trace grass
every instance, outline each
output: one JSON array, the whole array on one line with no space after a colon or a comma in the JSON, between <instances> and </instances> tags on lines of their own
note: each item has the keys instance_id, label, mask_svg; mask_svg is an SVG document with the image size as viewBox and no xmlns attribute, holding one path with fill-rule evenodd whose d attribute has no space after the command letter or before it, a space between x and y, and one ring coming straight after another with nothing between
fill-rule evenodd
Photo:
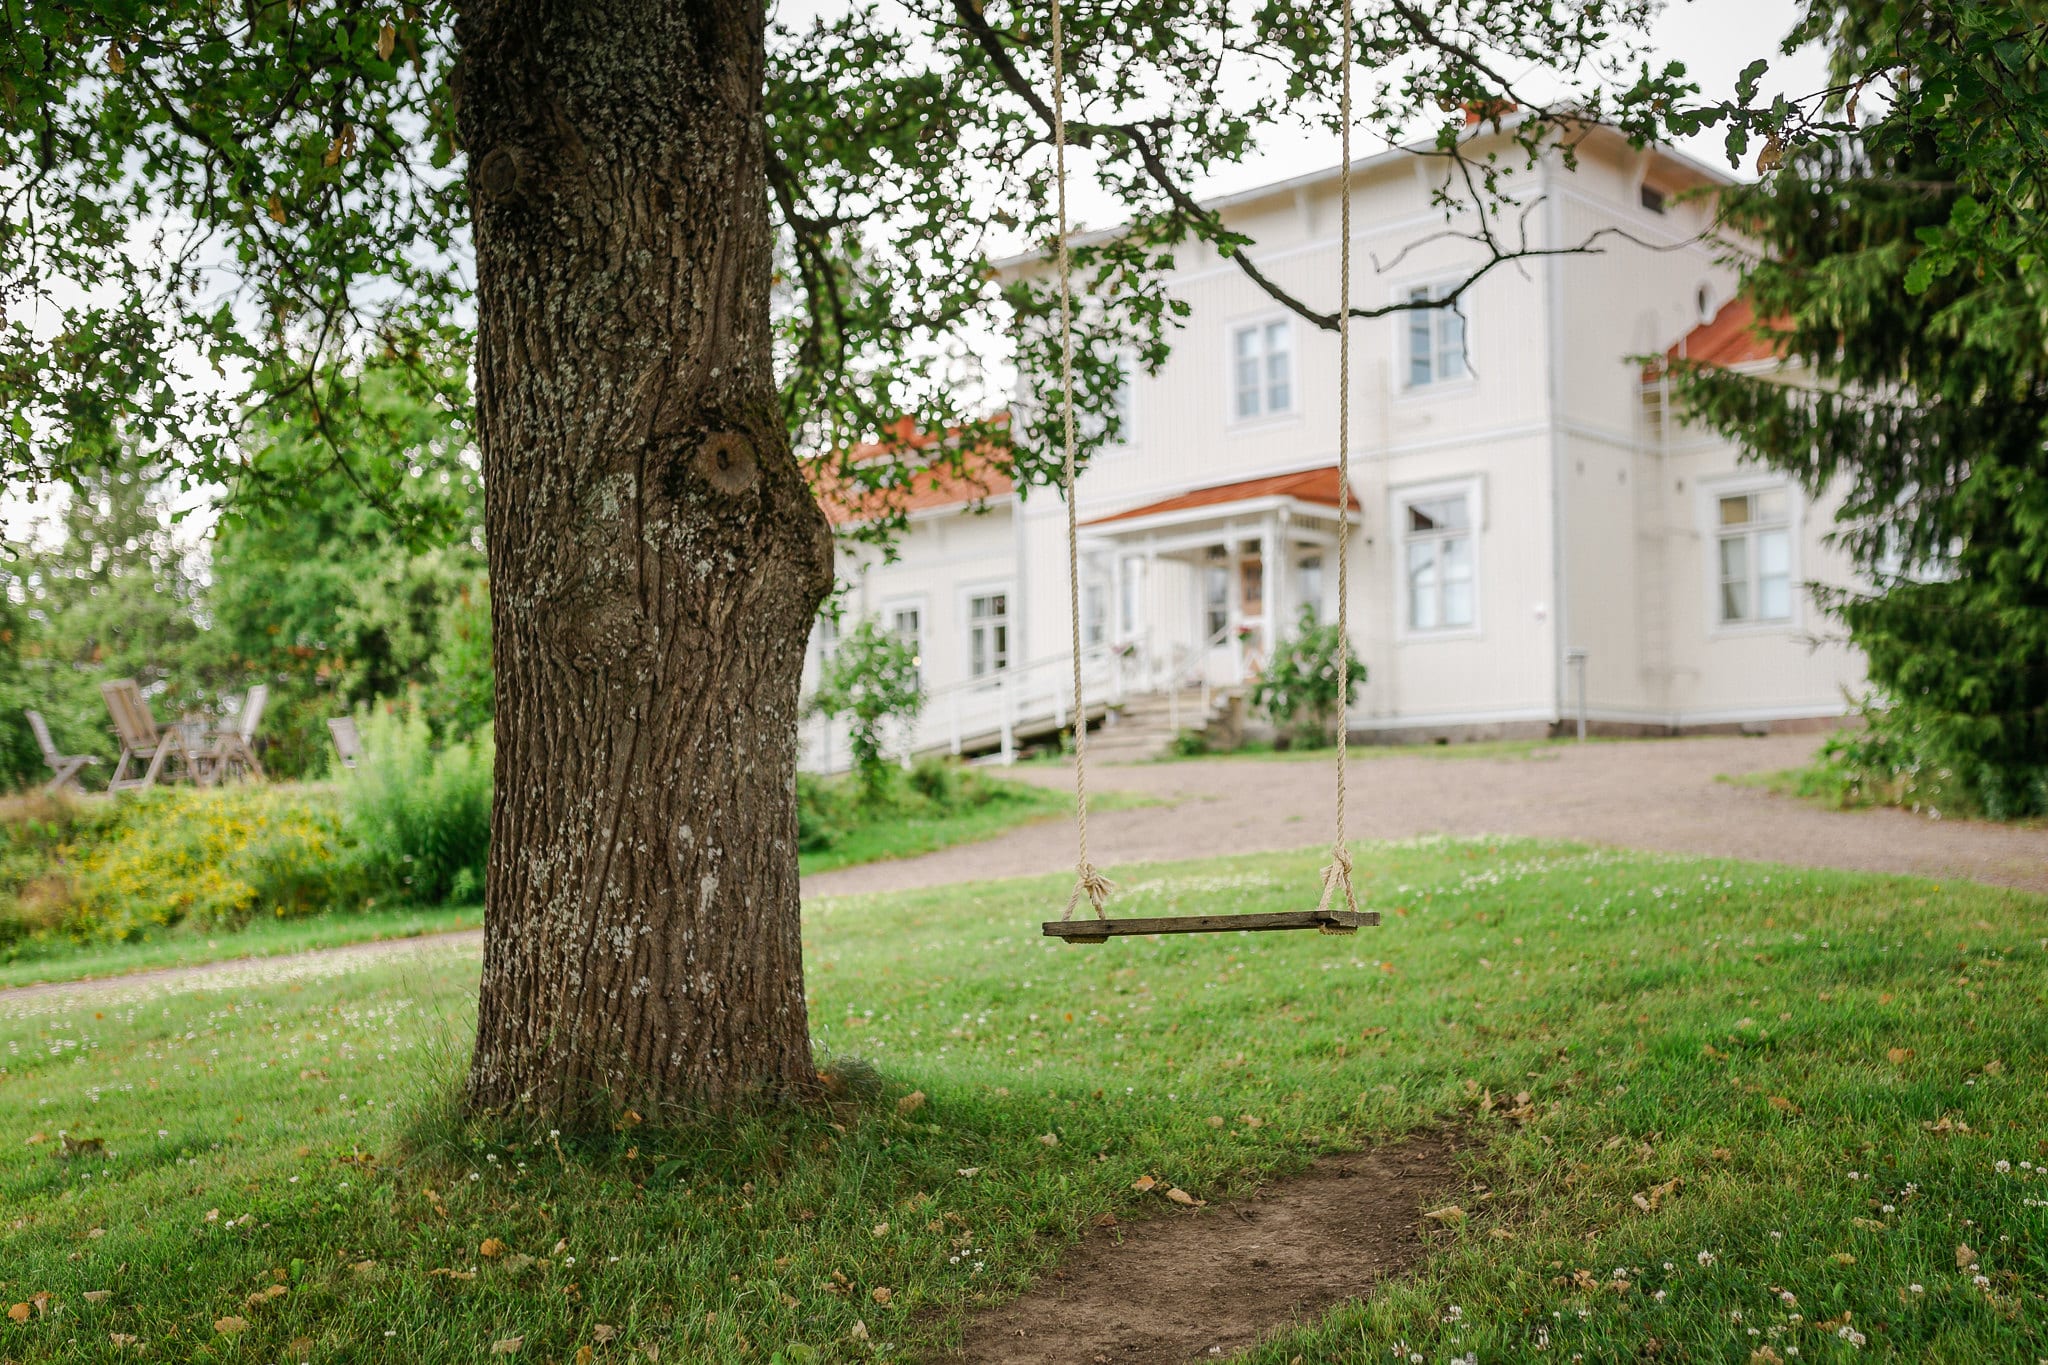
<instances>
[{"instance_id":1,"label":"grass","mask_svg":"<svg viewBox=\"0 0 2048 1365\"><path fill-rule=\"evenodd\" d=\"M260 958L364 942L411 937L481 927L481 906L458 907L377 909L271 920L258 919L242 929L202 931L180 926L141 941L79 944L63 938L23 940L9 946L0 965L0 988L46 982L73 981L237 958Z\"/></svg>"},{"instance_id":2,"label":"grass","mask_svg":"<svg viewBox=\"0 0 2048 1365\"><path fill-rule=\"evenodd\" d=\"M78 980L244 957L261 957L481 926L481 908L471 906L379 909L276 919L258 918L239 930L181 924L154 930L139 940L79 944L60 934L35 935L0 947L0 987ZM974 772L968 779L979 802L946 813L910 808L850 823L835 846L801 855L801 872L813 874L873 861L911 857L957 844L989 838L1022 824L1068 816L1073 808L1071 794ZM1093 797L1096 810L1148 804L1147 797L1109 791Z\"/></svg>"},{"instance_id":3,"label":"grass","mask_svg":"<svg viewBox=\"0 0 2048 1365\"><path fill-rule=\"evenodd\" d=\"M966 1310L1018 1292L1097 1214L1188 1216L1132 1183L1147 1173L1208 1200L1300 1167L1322 1150L1455 1123L1479 1140L1447 1200L1459 1206L1418 1273L1253 1351L1255 1365L1403 1360L2034 1361L2048 1353L2047 901L1982 887L1501 841L1430 842L1362 848L1359 874L1388 927L1351 938L1242 934L1070 948L1038 938L1034 924L1066 894L1062 878L822 903L808 921L814 1035L844 1075L876 1074L883 1092L857 1106L662 1132L645 1125L583 1143L467 1126L448 1113L472 1016L475 958L434 947L418 960L265 981L260 965L188 994L154 982L0 1004L0 1298L27 1319L0 1323L0 1357L18 1360L477 1361L517 1339L516 1360L606 1360L799 1361L898 1359L945 1349ZM1319 882L1307 853L1123 870L1118 908L1130 914L1297 907ZM105 1140L106 1151L59 1160L58 1130Z\"/></svg>"},{"instance_id":4,"label":"grass","mask_svg":"<svg viewBox=\"0 0 2048 1365\"><path fill-rule=\"evenodd\" d=\"M846 828L833 846L800 854L801 873L814 874L860 864L918 856L958 844L985 840L1025 824L1071 816L1075 802L1070 792L996 778L976 769L970 779L983 796L983 801L942 812L892 811L862 819ZM1118 809L1150 804L1149 799L1136 794L1108 791L1091 794L1091 809Z\"/></svg>"}]
</instances>

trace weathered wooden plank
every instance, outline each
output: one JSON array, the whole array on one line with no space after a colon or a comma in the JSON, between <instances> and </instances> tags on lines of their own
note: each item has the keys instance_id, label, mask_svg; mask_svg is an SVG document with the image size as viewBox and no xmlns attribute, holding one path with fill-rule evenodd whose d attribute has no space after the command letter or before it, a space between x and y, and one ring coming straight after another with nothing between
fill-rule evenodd
<instances>
[{"instance_id":1,"label":"weathered wooden plank","mask_svg":"<svg viewBox=\"0 0 2048 1365\"><path fill-rule=\"evenodd\" d=\"M1043 934L1072 942L1099 943L1110 937L1162 934L1313 929L1348 935L1360 927L1378 926L1381 917L1378 911L1330 911L1308 910L1259 913L1099 919L1091 918L1042 922Z\"/></svg>"}]
</instances>

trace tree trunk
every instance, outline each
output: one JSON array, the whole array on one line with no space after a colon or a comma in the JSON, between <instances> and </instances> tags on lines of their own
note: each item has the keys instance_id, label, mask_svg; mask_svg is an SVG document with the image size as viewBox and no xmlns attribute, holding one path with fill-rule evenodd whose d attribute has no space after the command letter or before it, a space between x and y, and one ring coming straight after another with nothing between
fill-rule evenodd
<instances>
[{"instance_id":1,"label":"tree trunk","mask_svg":"<svg viewBox=\"0 0 2048 1365\"><path fill-rule=\"evenodd\" d=\"M757 0L505 0L462 7L459 125L469 160L478 294L477 396L493 611L497 751L483 977L469 1101L478 1110L586 1120L623 1105L670 1115L802 1092L814 1082L802 977L794 783L799 685L805 640L831 577L831 535L793 456L775 397L769 334L771 235L763 159L764 6Z\"/></svg>"}]
</instances>

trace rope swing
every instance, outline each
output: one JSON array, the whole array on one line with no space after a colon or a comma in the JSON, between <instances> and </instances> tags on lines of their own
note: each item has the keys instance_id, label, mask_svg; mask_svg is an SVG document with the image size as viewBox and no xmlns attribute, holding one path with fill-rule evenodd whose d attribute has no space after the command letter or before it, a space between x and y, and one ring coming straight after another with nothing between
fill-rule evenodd
<instances>
[{"instance_id":1,"label":"rope swing","mask_svg":"<svg viewBox=\"0 0 2048 1365\"><path fill-rule=\"evenodd\" d=\"M1076 881L1060 920L1043 922L1043 933L1074 943L1103 943L1111 936L1314 928L1328 934L1349 934L1380 921L1378 911L1359 911L1346 838L1346 813L1350 643L1348 628L1349 455L1350 445L1351 156L1353 34L1352 0L1344 0L1342 12L1340 121L1342 146L1339 341L1339 502L1337 603L1339 695L1334 840L1318 906L1310 911L1108 919L1103 911L1113 887L1091 863L1088 844L1087 721L1083 690L1076 477L1072 312L1064 104L1064 32L1061 0L1051 0L1052 97L1058 231L1056 255L1060 297L1063 452L1062 489L1066 508L1077 826ZM1074 915L1085 897L1096 917L1075 921Z\"/></svg>"}]
</instances>

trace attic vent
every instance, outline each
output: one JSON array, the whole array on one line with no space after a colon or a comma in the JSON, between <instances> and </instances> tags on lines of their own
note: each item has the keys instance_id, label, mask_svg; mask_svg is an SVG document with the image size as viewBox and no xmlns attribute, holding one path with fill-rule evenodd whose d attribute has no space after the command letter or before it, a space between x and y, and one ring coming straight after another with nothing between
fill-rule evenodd
<instances>
[{"instance_id":1,"label":"attic vent","mask_svg":"<svg viewBox=\"0 0 2048 1365\"><path fill-rule=\"evenodd\" d=\"M1661 214L1665 211L1666 197L1664 192L1645 183L1639 187L1639 199L1642 207L1652 213Z\"/></svg>"}]
</instances>

